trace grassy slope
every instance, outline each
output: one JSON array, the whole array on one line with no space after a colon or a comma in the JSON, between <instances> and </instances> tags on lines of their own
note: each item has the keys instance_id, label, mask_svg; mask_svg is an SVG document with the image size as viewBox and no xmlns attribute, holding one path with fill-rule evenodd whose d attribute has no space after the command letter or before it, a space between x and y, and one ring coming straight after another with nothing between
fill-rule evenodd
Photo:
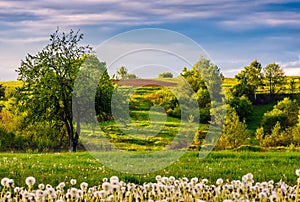
<instances>
[{"instance_id":1,"label":"grassy slope","mask_svg":"<svg viewBox=\"0 0 300 202\"><path fill-rule=\"evenodd\" d=\"M272 110L273 106L277 103L275 102L273 103L272 103L264 105L254 105L253 108L253 112L248 118L246 124L247 122L247 127L250 133L253 134L255 133L256 129L260 127L261 121L265 112Z\"/></svg>"}]
</instances>

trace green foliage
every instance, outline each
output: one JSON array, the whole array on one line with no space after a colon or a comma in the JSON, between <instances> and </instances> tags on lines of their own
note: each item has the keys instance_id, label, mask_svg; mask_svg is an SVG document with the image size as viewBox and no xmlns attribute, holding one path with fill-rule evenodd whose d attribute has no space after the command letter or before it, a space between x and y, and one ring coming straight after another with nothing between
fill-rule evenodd
<instances>
[{"instance_id":1,"label":"green foliage","mask_svg":"<svg viewBox=\"0 0 300 202\"><path fill-rule=\"evenodd\" d=\"M98 116L98 120L102 121L105 120L110 120L111 118L111 99L114 88L113 84L106 70L104 72L100 80L99 81L96 93L95 100L95 108L97 116Z\"/></svg>"},{"instance_id":2,"label":"green foliage","mask_svg":"<svg viewBox=\"0 0 300 202\"><path fill-rule=\"evenodd\" d=\"M181 116L181 112L179 104L177 99L175 95L169 90L164 88L156 92L152 95L152 102L157 105L158 104L163 107L168 115L173 117L180 118Z\"/></svg>"},{"instance_id":3,"label":"green foliage","mask_svg":"<svg viewBox=\"0 0 300 202\"><path fill-rule=\"evenodd\" d=\"M284 72L282 68L277 64L275 63L273 63L268 65L263 69L264 75L264 80L266 84L269 88L269 93L272 94L278 93L281 89L284 79Z\"/></svg>"},{"instance_id":4,"label":"green foliage","mask_svg":"<svg viewBox=\"0 0 300 202\"><path fill-rule=\"evenodd\" d=\"M134 74L129 74L127 69L123 66L122 66L117 70L116 74L118 75L117 78L118 79L124 80L127 79L135 79L138 77Z\"/></svg>"},{"instance_id":5,"label":"green foliage","mask_svg":"<svg viewBox=\"0 0 300 202\"><path fill-rule=\"evenodd\" d=\"M248 129L251 134L254 134L257 128L261 127L261 123L263 118L264 113L271 111L276 103L268 103L270 104L260 105L254 105L252 106L253 110L253 112L248 116L246 120L247 126Z\"/></svg>"},{"instance_id":6,"label":"green foliage","mask_svg":"<svg viewBox=\"0 0 300 202\"><path fill-rule=\"evenodd\" d=\"M266 135L262 143L263 146L267 146L268 147L272 146L274 147L278 146L280 141L279 141L281 137L281 133L282 131L281 126L279 122L277 122L273 128L272 127L271 133L270 135Z\"/></svg>"},{"instance_id":7,"label":"green foliage","mask_svg":"<svg viewBox=\"0 0 300 202\"><path fill-rule=\"evenodd\" d=\"M5 98L5 86L4 88L3 84L0 84L0 100Z\"/></svg>"},{"instance_id":8,"label":"green foliage","mask_svg":"<svg viewBox=\"0 0 300 202\"><path fill-rule=\"evenodd\" d=\"M240 96L242 97L232 97L227 99L227 103L235 110L240 118L240 120L246 119L253 111L253 107L251 101L244 95Z\"/></svg>"},{"instance_id":9,"label":"green foliage","mask_svg":"<svg viewBox=\"0 0 300 202\"><path fill-rule=\"evenodd\" d=\"M278 102L273 108L274 109L270 111L265 113L262 120L262 125L267 133L270 132L277 122L279 122L283 128L294 125L297 123L298 118L298 114L299 108L296 100L293 100L293 101L288 98L284 98L283 100Z\"/></svg>"},{"instance_id":10,"label":"green foliage","mask_svg":"<svg viewBox=\"0 0 300 202\"><path fill-rule=\"evenodd\" d=\"M243 145L239 147L235 150L239 152L245 151L252 152L258 152L262 151L261 147L257 146L245 145Z\"/></svg>"},{"instance_id":11,"label":"green foliage","mask_svg":"<svg viewBox=\"0 0 300 202\"><path fill-rule=\"evenodd\" d=\"M257 127L255 134L256 141L257 139L260 143L260 145L261 145L265 135L264 128L262 127L258 128Z\"/></svg>"},{"instance_id":12,"label":"green foliage","mask_svg":"<svg viewBox=\"0 0 300 202\"><path fill-rule=\"evenodd\" d=\"M267 147L273 147L282 146L286 147L291 145L298 146L300 145L300 127L299 122L296 124L287 126L283 126L278 120L275 125L272 127L270 131L266 130L262 128L257 129L256 133L256 137L260 142L262 146ZM283 114L284 112L279 110L278 108L284 104L282 103L289 103L293 105L295 105L289 100L282 100L279 105L273 106L277 108L275 110L274 108L271 112L276 111ZM282 109L286 111L286 108ZM287 115L287 113L284 114ZM268 125L265 126L268 127Z\"/></svg>"},{"instance_id":13,"label":"green foliage","mask_svg":"<svg viewBox=\"0 0 300 202\"><path fill-rule=\"evenodd\" d=\"M291 126L297 123L298 119L298 114L299 108L298 104L296 100L292 100L288 98L284 98L284 99L278 102L277 105L274 106L274 109L277 109L282 111L286 113L287 113L288 117L287 121L286 126Z\"/></svg>"},{"instance_id":14,"label":"green foliage","mask_svg":"<svg viewBox=\"0 0 300 202\"><path fill-rule=\"evenodd\" d=\"M262 125L266 133L270 132L271 130L277 122L281 123L283 127L283 124L284 126L286 122L288 117L288 114L278 109L272 109L274 110L265 113L262 120Z\"/></svg>"},{"instance_id":15,"label":"green foliage","mask_svg":"<svg viewBox=\"0 0 300 202\"><path fill-rule=\"evenodd\" d=\"M21 62L21 66L17 70L19 76L19 80L23 81L23 85L19 88L18 87L17 99L18 106L22 112L26 112L27 117L26 121L29 123L35 123L41 120L49 122L63 122L73 150L75 152L78 141L78 135L74 130L72 112L72 94L74 82L80 66L84 60L85 55L91 52L91 48L88 46L80 46L79 43L83 38L83 34L75 33L71 30L69 34L59 33L59 29L56 32L50 36L50 43L43 48L43 50L34 55L28 54L26 58Z\"/></svg>"},{"instance_id":16,"label":"green foliage","mask_svg":"<svg viewBox=\"0 0 300 202\"><path fill-rule=\"evenodd\" d=\"M237 114L234 109L233 109L228 106L227 113L223 129L222 134L219 140L217 147L219 149L232 148L236 148L242 145L243 144L247 143L247 139L249 135L247 131L247 127L244 120L241 122Z\"/></svg>"},{"instance_id":17,"label":"green foliage","mask_svg":"<svg viewBox=\"0 0 300 202\"><path fill-rule=\"evenodd\" d=\"M164 73L160 73L158 76L158 78L173 78L173 74L170 72L162 72Z\"/></svg>"},{"instance_id":18,"label":"green foliage","mask_svg":"<svg viewBox=\"0 0 300 202\"><path fill-rule=\"evenodd\" d=\"M238 85L235 88L234 92L234 96L240 96L244 94L248 96L249 95L254 95L259 85L261 84L262 80L262 74L261 72L262 68L260 63L256 60L255 60L251 62L249 66L245 66L244 69L235 76L238 81Z\"/></svg>"},{"instance_id":19,"label":"green foliage","mask_svg":"<svg viewBox=\"0 0 300 202\"><path fill-rule=\"evenodd\" d=\"M118 69L116 73L118 73L116 74L120 76L120 79L125 79L127 74L128 74L128 70L123 66L121 66L119 70Z\"/></svg>"},{"instance_id":20,"label":"green foliage","mask_svg":"<svg viewBox=\"0 0 300 202\"><path fill-rule=\"evenodd\" d=\"M15 146L16 141L15 140L15 135L12 133L7 132L0 123L0 151L5 151L12 150Z\"/></svg>"},{"instance_id":21,"label":"green foliage","mask_svg":"<svg viewBox=\"0 0 300 202\"><path fill-rule=\"evenodd\" d=\"M182 76L187 82L194 92L191 94L187 96L191 96L194 93L198 102L199 107L200 119L200 123L208 123L209 119L210 121L213 114L213 120L218 119L217 116L224 113L215 113L210 110L213 103L216 106L222 102L223 95L222 90L222 75L219 68L208 60L202 57L201 57L199 61L195 64L191 70L184 68L181 74Z\"/></svg>"}]
</instances>

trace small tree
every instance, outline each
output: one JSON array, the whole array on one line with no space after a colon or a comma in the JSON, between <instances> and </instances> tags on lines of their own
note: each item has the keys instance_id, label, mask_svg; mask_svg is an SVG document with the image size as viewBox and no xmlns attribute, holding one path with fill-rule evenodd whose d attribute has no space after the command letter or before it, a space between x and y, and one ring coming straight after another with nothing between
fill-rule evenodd
<instances>
[{"instance_id":1,"label":"small tree","mask_svg":"<svg viewBox=\"0 0 300 202\"><path fill-rule=\"evenodd\" d=\"M269 87L269 93L272 95L276 93L281 89L280 87L282 84L284 80L284 72L282 68L277 64L275 63L274 63L267 65L263 70L264 74L264 78L265 82Z\"/></svg>"},{"instance_id":2,"label":"small tree","mask_svg":"<svg viewBox=\"0 0 300 202\"><path fill-rule=\"evenodd\" d=\"M255 137L258 142L259 140L260 146L262 145L262 141L263 141L265 135L264 130L264 128L262 127L258 128L257 128L255 133Z\"/></svg>"},{"instance_id":3,"label":"small tree","mask_svg":"<svg viewBox=\"0 0 300 202\"><path fill-rule=\"evenodd\" d=\"M271 133L270 135L266 135L262 143L264 147L265 146L279 146L280 144L281 134L282 130L281 126L279 122L276 122L275 126L272 128Z\"/></svg>"},{"instance_id":4,"label":"small tree","mask_svg":"<svg viewBox=\"0 0 300 202\"><path fill-rule=\"evenodd\" d=\"M123 66L122 66L117 70L116 74L119 75L121 80L126 79L127 73L128 75L128 70Z\"/></svg>"},{"instance_id":5,"label":"small tree","mask_svg":"<svg viewBox=\"0 0 300 202\"><path fill-rule=\"evenodd\" d=\"M247 131L247 127L245 121L241 122L235 110L228 106L227 107L227 112L222 134L219 140L218 147L221 148L236 148L247 142L247 137L248 139L249 135Z\"/></svg>"}]
</instances>

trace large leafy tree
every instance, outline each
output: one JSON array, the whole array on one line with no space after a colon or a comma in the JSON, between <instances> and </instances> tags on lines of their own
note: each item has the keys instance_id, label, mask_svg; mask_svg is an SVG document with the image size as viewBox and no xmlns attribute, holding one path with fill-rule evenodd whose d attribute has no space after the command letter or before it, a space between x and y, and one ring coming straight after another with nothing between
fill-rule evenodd
<instances>
[{"instance_id":1,"label":"large leafy tree","mask_svg":"<svg viewBox=\"0 0 300 202\"><path fill-rule=\"evenodd\" d=\"M259 86L262 82L262 74L261 72L262 68L260 63L256 60L255 60L251 62L249 66L245 66L244 69L235 76L238 81L238 83L233 89L233 95L236 96L247 95L248 97L256 94L256 91Z\"/></svg>"},{"instance_id":2,"label":"large leafy tree","mask_svg":"<svg viewBox=\"0 0 300 202\"><path fill-rule=\"evenodd\" d=\"M72 30L68 33L60 33L57 29L50 37L50 43L35 55L28 54L25 59L21 63L20 67L16 70L19 76L19 80L23 81L22 87L18 88L17 101L21 111L26 111L26 122L31 123L46 121L52 123L63 124L68 135L72 151L76 151L78 143L79 134L74 130L72 108L72 94L74 82L80 66L84 60L84 56L92 52L92 48L88 45L84 46L78 44L83 38L83 34L81 34Z\"/></svg>"},{"instance_id":3,"label":"large leafy tree","mask_svg":"<svg viewBox=\"0 0 300 202\"><path fill-rule=\"evenodd\" d=\"M280 86L281 86L284 80L284 72L282 68L277 64L275 63L274 63L267 65L263 70L264 74L265 82L269 87L269 93L272 95L276 93L280 90Z\"/></svg>"},{"instance_id":4,"label":"large leafy tree","mask_svg":"<svg viewBox=\"0 0 300 202\"><path fill-rule=\"evenodd\" d=\"M222 120L222 113L218 113L215 111L212 111L212 109L216 110L217 106L223 104L223 97L224 99L222 88L222 80L223 76L219 67L211 62L211 61L203 57L201 57L193 66L193 67L190 71L185 67L182 72L181 75L188 83L196 95L196 98L198 102L201 121L205 123L209 121L215 122L218 118L218 114L219 114ZM192 96L188 95L186 92L187 96Z\"/></svg>"}]
</instances>

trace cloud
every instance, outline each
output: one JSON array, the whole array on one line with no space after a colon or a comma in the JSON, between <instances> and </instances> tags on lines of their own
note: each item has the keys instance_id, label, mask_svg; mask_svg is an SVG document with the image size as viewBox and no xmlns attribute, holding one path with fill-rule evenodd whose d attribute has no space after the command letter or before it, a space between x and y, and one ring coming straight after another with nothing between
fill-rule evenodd
<instances>
[{"instance_id":1,"label":"cloud","mask_svg":"<svg viewBox=\"0 0 300 202\"><path fill-rule=\"evenodd\" d=\"M190 1L177 0L167 1L143 1L131 0L127 1L115 0L106 0L102 1L92 0L83 1L77 0L71 2L55 0L50 2L45 0L35 1L31 0L25 1L13 1L5 0L0 2L0 25L4 25L18 31L27 33L35 31L45 33L49 27L58 26L78 27L83 26L101 26L110 24L117 28L117 26L130 26L153 25L183 21L207 19L213 19L215 23L225 27L253 28L257 24L261 25L276 26L286 25L295 26L299 25L299 13L289 12L256 12L261 7L270 5L257 0L249 2L248 1L228 0L222 1L218 0L206 1L198 1L194 0Z\"/></svg>"},{"instance_id":2,"label":"cloud","mask_svg":"<svg viewBox=\"0 0 300 202\"><path fill-rule=\"evenodd\" d=\"M241 55L247 52L241 48L243 42L246 38L249 42L249 34L243 31L250 30L257 35L262 35L261 31L276 28L279 30L285 30L289 28L296 30L300 27L300 14L297 9L288 4L297 4L297 1L287 0L279 0L275 2L271 0L267 0L263 1L259 0L245 1L235 0L214 0L206 1L192 0L188 1L182 0L175 0L163 1L159 0L149 1L130 0L126 1L120 0L77 0L69 1L53 0L49 2L48 0L28 0L24 1L16 0L2 0L0 3L0 24L1 28L0 37L0 53L7 52L5 46L10 44L16 47L26 47L26 50L22 50L32 52L31 47L37 47L42 48L48 39L50 34L59 26L60 30L79 29L83 30L93 44L101 37L101 40L120 32L134 28L138 28L147 26L163 27L174 26L176 30L181 31L184 33L191 30L186 29L185 24L191 24L190 29L199 37L199 41L203 40L204 43L221 44L223 41L211 41L205 42L206 38L202 39L195 32L205 32L207 37L212 35L212 38L230 33L237 32L243 34L239 43L234 44L239 50L229 54L228 51L220 50L220 55L226 55L226 60L232 61L238 58L247 59L255 54L261 54L252 47L252 54L249 56ZM238 63L222 62L220 63L229 69L237 68L247 64ZM268 41L264 45L270 47L268 53L272 54L277 51L274 44L285 44L279 41L276 43ZM232 43L233 39L225 38L233 36L224 36L224 40L229 40L229 46L232 50ZM285 37L291 33L284 33L273 37ZM0 69L10 66L8 60L5 67L2 63ZM284 48L290 48L292 38ZM25 55L26 53L21 54L21 50L18 50L18 55ZM251 48L250 41L249 43L244 47ZM206 24L211 27L207 28L201 24ZM260 48L261 43L257 43L256 47ZM220 45L215 45L217 50ZM269 37L274 36L271 32ZM11 54L16 53L13 50ZM233 54L239 54L235 57Z\"/></svg>"}]
</instances>

